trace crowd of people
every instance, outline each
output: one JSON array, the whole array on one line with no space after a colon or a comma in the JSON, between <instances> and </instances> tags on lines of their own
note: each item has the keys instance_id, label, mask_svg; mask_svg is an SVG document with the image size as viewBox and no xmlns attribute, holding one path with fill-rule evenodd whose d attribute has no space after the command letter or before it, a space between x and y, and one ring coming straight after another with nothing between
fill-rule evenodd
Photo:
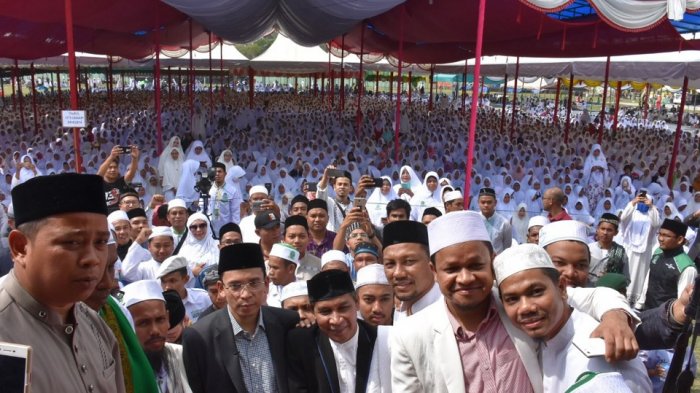
<instances>
[{"instance_id":1,"label":"crowd of people","mask_svg":"<svg viewBox=\"0 0 700 393\"><path fill-rule=\"evenodd\" d=\"M208 103L209 96L201 93L191 109L185 100L163 98L162 141L157 141L151 94L134 90L109 100L102 93L83 98L92 125L80 131L80 150L75 151L71 132L60 127L60 114L51 95L40 98L36 133L21 132L21 114L6 102L0 117L0 169L6 177L0 186L2 241L0 251L0 341L31 345L35 356L32 386L39 391L218 392L495 392L519 386L524 393L605 390L642 392L661 391L675 339L690 321L685 312L696 277L700 243L695 234L700 221L700 181L696 179L700 140L690 132L682 134L678 161L670 178L671 131L658 122L623 117L617 130L606 129L601 145L585 113L575 115L565 144L561 122L553 122L550 102L531 99L523 103L513 125L508 117L502 134L500 108L480 106L471 182L465 185L467 112L445 97L431 110L418 100L402 112L398 148L394 140L394 103L385 96L364 97L360 117L351 98L342 112L319 94L258 93L251 109L247 95L225 92L223 103ZM86 174L75 175L78 152Z\"/></svg>"}]
</instances>

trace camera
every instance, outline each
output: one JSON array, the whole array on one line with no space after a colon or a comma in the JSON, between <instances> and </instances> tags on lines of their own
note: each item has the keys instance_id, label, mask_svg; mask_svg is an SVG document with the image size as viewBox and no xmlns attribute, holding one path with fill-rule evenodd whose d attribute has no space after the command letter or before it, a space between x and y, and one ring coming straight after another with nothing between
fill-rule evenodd
<instances>
[{"instance_id":1,"label":"camera","mask_svg":"<svg viewBox=\"0 0 700 393\"><path fill-rule=\"evenodd\" d=\"M201 194L202 197L206 196L208 199L209 192L213 183L216 173L216 169L212 167L207 170L206 176L200 173L200 178L195 185L194 189Z\"/></svg>"}]
</instances>

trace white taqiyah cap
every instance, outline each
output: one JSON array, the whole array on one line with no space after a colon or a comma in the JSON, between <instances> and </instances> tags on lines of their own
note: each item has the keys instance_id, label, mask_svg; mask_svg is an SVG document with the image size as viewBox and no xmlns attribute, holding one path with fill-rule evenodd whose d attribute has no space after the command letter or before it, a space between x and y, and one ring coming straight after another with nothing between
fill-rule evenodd
<instances>
[{"instance_id":1,"label":"white taqiyah cap","mask_svg":"<svg viewBox=\"0 0 700 393\"><path fill-rule=\"evenodd\" d=\"M374 263L376 264L370 264L363 267L357 271L357 278L355 286L356 289L361 287L365 285L390 285L387 278L382 264Z\"/></svg>"},{"instance_id":2,"label":"white taqiyah cap","mask_svg":"<svg viewBox=\"0 0 700 393\"><path fill-rule=\"evenodd\" d=\"M108 215L108 222L109 224L113 224L118 221L125 221L129 222L129 218L125 212L121 210L116 210Z\"/></svg>"},{"instance_id":3,"label":"white taqiyah cap","mask_svg":"<svg viewBox=\"0 0 700 393\"><path fill-rule=\"evenodd\" d=\"M150 240L154 238L154 237L163 236L168 236L174 239L174 236L171 227L165 226L156 226L152 228L152 232L148 239Z\"/></svg>"},{"instance_id":4,"label":"white taqiyah cap","mask_svg":"<svg viewBox=\"0 0 700 393\"><path fill-rule=\"evenodd\" d=\"M326 265L328 263L334 261L339 261L345 263L347 266L347 262L345 257L345 253L341 251L337 250L330 250L323 254L321 260L322 267Z\"/></svg>"},{"instance_id":5,"label":"white taqiyah cap","mask_svg":"<svg viewBox=\"0 0 700 393\"><path fill-rule=\"evenodd\" d=\"M280 302L283 302L288 299L293 297L302 296L308 296L307 281L295 281L290 283L283 287L280 298Z\"/></svg>"},{"instance_id":6,"label":"white taqiyah cap","mask_svg":"<svg viewBox=\"0 0 700 393\"><path fill-rule=\"evenodd\" d=\"M278 257L298 265L299 263L300 253L292 246L288 244L284 243L277 243L273 245L273 246L269 255L272 256Z\"/></svg>"},{"instance_id":7,"label":"white taqiyah cap","mask_svg":"<svg viewBox=\"0 0 700 393\"><path fill-rule=\"evenodd\" d=\"M267 195L268 195L268 191L266 187L263 185L254 185L249 191L249 195L252 195L257 193L261 193Z\"/></svg>"},{"instance_id":8,"label":"white taqiyah cap","mask_svg":"<svg viewBox=\"0 0 700 393\"><path fill-rule=\"evenodd\" d=\"M542 247L534 244L523 244L511 247L505 250L494 259L494 271L497 284L499 285L507 278L515 274L528 269L545 268L555 269L550 257Z\"/></svg>"},{"instance_id":9,"label":"white taqiyah cap","mask_svg":"<svg viewBox=\"0 0 700 393\"><path fill-rule=\"evenodd\" d=\"M544 247L555 242L567 240L574 241L578 241L588 245L587 227L583 223L573 220L565 220L547 224L541 228L539 234L539 246Z\"/></svg>"},{"instance_id":10,"label":"white taqiyah cap","mask_svg":"<svg viewBox=\"0 0 700 393\"><path fill-rule=\"evenodd\" d=\"M160 279L162 277L180 269L188 267L187 259L183 256L173 255L164 260L156 272L156 278Z\"/></svg>"},{"instance_id":11,"label":"white taqiyah cap","mask_svg":"<svg viewBox=\"0 0 700 393\"><path fill-rule=\"evenodd\" d=\"M444 202L449 202L455 200L463 199L463 196L461 192L457 190L458 191L450 191L445 193L444 196Z\"/></svg>"},{"instance_id":12,"label":"white taqiyah cap","mask_svg":"<svg viewBox=\"0 0 700 393\"><path fill-rule=\"evenodd\" d=\"M166 302L162 294L162 288L160 282L156 280L140 280L125 286L122 290L124 294L122 301L126 308L138 303L149 300L160 300Z\"/></svg>"},{"instance_id":13,"label":"white taqiyah cap","mask_svg":"<svg viewBox=\"0 0 700 393\"><path fill-rule=\"evenodd\" d=\"M457 244L469 241L491 241L483 219L481 215L472 211L461 211L459 212L451 212L435 219L428 226L429 247L431 256L446 247Z\"/></svg>"},{"instance_id":14,"label":"white taqiyah cap","mask_svg":"<svg viewBox=\"0 0 700 393\"><path fill-rule=\"evenodd\" d=\"M529 219L528 226L528 230L533 227L536 226L543 226L549 224L550 222L548 218L544 216L538 215L539 216L534 216Z\"/></svg>"},{"instance_id":15,"label":"white taqiyah cap","mask_svg":"<svg viewBox=\"0 0 700 393\"><path fill-rule=\"evenodd\" d=\"M174 208L185 208L186 210L186 203L183 199L177 198L168 201L168 211L169 211Z\"/></svg>"}]
</instances>

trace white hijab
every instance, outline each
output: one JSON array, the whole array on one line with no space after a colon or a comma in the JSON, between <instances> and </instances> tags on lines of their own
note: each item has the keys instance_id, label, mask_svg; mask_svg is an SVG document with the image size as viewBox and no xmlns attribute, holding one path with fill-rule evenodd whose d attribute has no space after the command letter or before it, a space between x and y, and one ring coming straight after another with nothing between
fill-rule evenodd
<instances>
[{"instance_id":1,"label":"white hijab","mask_svg":"<svg viewBox=\"0 0 700 393\"><path fill-rule=\"evenodd\" d=\"M197 240L193 234L189 233L185 240L183 245L178 254L187 258L189 269L193 270L196 265L204 264L206 267L218 263L219 254L218 243L211 235L211 227L208 218L203 214L198 212L193 214L188 218L187 223L188 228L196 221L202 221L207 225L206 230L206 234L202 240Z\"/></svg>"}]
</instances>

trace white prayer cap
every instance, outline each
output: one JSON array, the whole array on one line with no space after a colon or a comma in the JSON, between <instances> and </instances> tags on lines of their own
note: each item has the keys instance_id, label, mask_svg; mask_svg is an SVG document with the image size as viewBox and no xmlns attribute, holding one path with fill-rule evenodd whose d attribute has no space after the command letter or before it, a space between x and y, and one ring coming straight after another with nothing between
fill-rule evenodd
<instances>
[{"instance_id":1,"label":"white prayer cap","mask_svg":"<svg viewBox=\"0 0 700 393\"><path fill-rule=\"evenodd\" d=\"M109 214L108 219L108 224L112 224L118 221L129 221L129 219L125 211L119 210L117 210Z\"/></svg>"},{"instance_id":2,"label":"white prayer cap","mask_svg":"<svg viewBox=\"0 0 700 393\"><path fill-rule=\"evenodd\" d=\"M321 261L321 265L322 267L329 263L333 261L339 261L345 263L347 266L347 262L345 257L345 253L339 250L330 250L328 251L322 255Z\"/></svg>"},{"instance_id":3,"label":"white prayer cap","mask_svg":"<svg viewBox=\"0 0 700 393\"><path fill-rule=\"evenodd\" d=\"M480 214L472 211L461 211L459 212L451 212L435 219L428 225L429 247L431 256L446 247L457 244L470 241L485 241L490 243L490 238L483 219Z\"/></svg>"},{"instance_id":4,"label":"white prayer cap","mask_svg":"<svg viewBox=\"0 0 700 393\"><path fill-rule=\"evenodd\" d=\"M169 201L168 202L168 211L169 211L174 208L187 208L186 206L186 202L180 198L176 198Z\"/></svg>"},{"instance_id":5,"label":"white prayer cap","mask_svg":"<svg viewBox=\"0 0 700 393\"><path fill-rule=\"evenodd\" d=\"M534 216L529 219L528 226L528 230L533 227L536 226L543 226L549 224L550 222L548 218L544 216L538 215L539 216Z\"/></svg>"},{"instance_id":6,"label":"white prayer cap","mask_svg":"<svg viewBox=\"0 0 700 393\"><path fill-rule=\"evenodd\" d=\"M168 236L174 239L174 236L171 227L165 226L156 226L152 228L152 232L148 239L149 240L153 239L154 237L163 236Z\"/></svg>"},{"instance_id":7,"label":"white prayer cap","mask_svg":"<svg viewBox=\"0 0 700 393\"><path fill-rule=\"evenodd\" d=\"M307 282L302 280L296 281L290 283L283 287L280 298L280 302L283 302L288 299L293 297L302 296L308 296Z\"/></svg>"},{"instance_id":8,"label":"white prayer cap","mask_svg":"<svg viewBox=\"0 0 700 393\"><path fill-rule=\"evenodd\" d=\"M581 242L588 245L587 229L584 223L573 220L565 220L547 224L541 228L539 234L539 246L543 247L556 242L567 240Z\"/></svg>"},{"instance_id":9,"label":"white prayer cap","mask_svg":"<svg viewBox=\"0 0 700 393\"><path fill-rule=\"evenodd\" d=\"M229 176L233 178L240 178L245 175L245 171L239 166L237 165L235 165L231 167L229 171L230 175Z\"/></svg>"},{"instance_id":10,"label":"white prayer cap","mask_svg":"<svg viewBox=\"0 0 700 393\"><path fill-rule=\"evenodd\" d=\"M356 290L357 289L365 285L372 285L376 284L381 285L390 285L384 271L384 268L382 264L374 263L375 264L370 264L363 267L357 271L357 278L355 286Z\"/></svg>"},{"instance_id":11,"label":"white prayer cap","mask_svg":"<svg viewBox=\"0 0 700 393\"><path fill-rule=\"evenodd\" d=\"M494 260L494 269L497 285L500 285L504 280L512 275L525 270L540 268L547 268L556 269L546 251L540 246L533 244L522 244L508 248L498 255Z\"/></svg>"},{"instance_id":12,"label":"white prayer cap","mask_svg":"<svg viewBox=\"0 0 700 393\"><path fill-rule=\"evenodd\" d=\"M252 195L257 193L261 193L267 195L268 195L268 191L266 187L263 185L254 185L249 191L249 195Z\"/></svg>"},{"instance_id":13,"label":"white prayer cap","mask_svg":"<svg viewBox=\"0 0 700 393\"><path fill-rule=\"evenodd\" d=\"M169 257L164 261L161 264L156 272L156 278L160 279L161 278L166 275L188 266L187 258L178 255L174 255Z\"/></svg>"},{"instance_id":14,"label":"white prayer cap","mask_svg":"<svg viewBox=\"0 0 700 393\"><path fill-rule=\"evenodd\" d=\"M463 196L461 192L457 190L458 191L450 191L445 193L444 198L444 202L449 202L455 200L463 199Z\"/></svg>"},{"instance_id":15,"label":"white prayer cap","mask_svg":"<svg viewBox=\"0 0 700 393\"><path fill-rule=\"evenodd\" d=\"M300 253L292 246L288 244L284 243L277 243L273 245L273 246L269 255L272 256L278 257L298 265L299 263Z\"/></svg>"},{"instance_id":16,"label":"white prayer cap","mask_svg":"<svg viewBox=\"0 0 700 393\"><path fill-rule=\"evenodd\" d=\"M156 280L140 280L125 286L122 290L124 294L122 301L126 308L138 303L149 300L160 300L166 302L162 294L162 288L160 282Z\"/></svg>"}]
</instances>

